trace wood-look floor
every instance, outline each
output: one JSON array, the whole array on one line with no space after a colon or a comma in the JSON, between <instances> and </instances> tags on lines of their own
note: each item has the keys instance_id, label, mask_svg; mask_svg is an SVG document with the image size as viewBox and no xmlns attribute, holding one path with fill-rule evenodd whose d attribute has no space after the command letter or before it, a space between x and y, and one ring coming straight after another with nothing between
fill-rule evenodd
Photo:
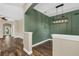
<instances>
[{"instance_id":1,"label":"wood-look floor","mask_svg":"<svg viewBox=\"0 0 79 59\"><path fill-rule=\"evenodd\" d=\"M7 45L6 42L5 38L0 38L0 56L25 56L29 54L25 53L25 51L23 49L23 39L19 38L15 38L9 37L11 38L8 43Z\"/></svg>"},{"instance_id":2,"label":"wood-look floor","mask_svg":"<svg viewBox=\"0 0 79 59\"><path fill-rule=\"evenodd\" d=\"M36 56L52 56L52 40L51 40L49 41L48 41L44 43L39 45L32 48L33 52L33 54L31 55Z\"/></svg>"},{"instance_id":3,"label":"wood-look floor","mask_svg":"<svg viewBox=\"0 0 79 59\"><path fill-rule=\"evenodd\" d=\"M10 51L9 52L8 51L0 52L1 53L0 56L28 56L28 54L25 51L21 49L21 50L20 49L16 49L16 51L11 51L11 52ZM17 51L17 52L16 51ZM16 52L16 53L15 53Z\"/></svg>"},{"instance_id":4,"label":"wood-look floor","mask_svg":"<svg viewBox=\"0 0 79 59\"><path fill-rule=\"evenodd\" d=\"M48 41L44 43L39 45L32 48L33 54L32 52L32 56L52 56L52 40ZM28 56L28 54L24 51L22 50L24 49L16 49L16 50L18 53L18 55L13 55L16 56ZM2 53L2 56L6 56L4 55L9 56L11 55L6 55L7 53L6 52L6 51ZM13 53L14 53L12 50L11 56L12 54ZM5 54L5 53L6 53L6 54Z\"/></svg>"}]
</instances>

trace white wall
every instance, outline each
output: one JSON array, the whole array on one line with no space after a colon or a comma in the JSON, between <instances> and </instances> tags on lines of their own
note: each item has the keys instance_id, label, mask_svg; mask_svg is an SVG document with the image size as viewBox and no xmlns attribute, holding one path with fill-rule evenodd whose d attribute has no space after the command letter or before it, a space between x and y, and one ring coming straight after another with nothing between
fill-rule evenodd
<instances>
[{"instance_id":1,"label":"white wall","mask_svg":"<svg viewBox=\"0 0 79 59\"><path fill-rule=\"evenodd\" d=\"M79 56L79 41L68 40L60 39L53 39L53 55L56 56Z\"/></svg>"},{"instance_id":2,"label":"white wall","mask_svg":"<svg viewBox=\"0 0 79 59\"><path fill-rule=\"evenodd\" d=\"M11 24L12 28L11 26L12 30L12 34L11 32L12 36L16 37L20 37L24 39L23 33L24 33L23 29L24 31L23 26L23 20L19 20L11 21L5 21L1 19L0 20L0 38L3 38L3 24L7 22L7 23Z\"/></svg>"},{"instance_id":3,"label":"white wall","mask_svg":"<svg viewBox=\"0 0 79 59\"><path fill-rule=\"evenodd\" d=\"M7 17L13 19L20 20L18 19L23 19L24 16L23 15L24 13L23 8L14 6L8 4L2 3L0 3L0 15L5 16L3 17Z\"/></svg>"},{"instance_id":4,"label":"white wall","mask_svg":"<svg viewBox=\"0 0 79 59\"><path fill-rule=\"evenodd\" d=\"M2 19L0 19L0 38L3 38L3 24L6 23L6 21L5 21ZM7 23L11 24L12 26L13 29L13 22L11 21L7 21ZM12 34L13 34L13 30L12 29Z\"/></svg>"},{"instance_id":5,"label":"white wall","mask_svg":"<svg viewBox=\"0 0 79 59\"><path fill-rule=\"evenodd\" d=\"M32 54L32 32L25 32L24 35L24 41L23 39L24 45L24 51L30 55Z\"/></svg>"},{"instance_id":6,"label":"white wall","mask_svg":"<svg viewBox=\"0 0 79 59\"><path fill-rule=\"evenodd\" d=\"M58 34L54 34L52 35L53 39L53 55L56 56L79 56L79 36L72 35L68 35Z\"/></svg>"},{"instance_id":7,"label":"white wall","mask_svg":"<svg viewBox=\"0 0 79 59\"><path fill-rule=\"evenodd\" d=\"M24 39L24 34L22 33L24 33L23 29L24 31L23 26L23 20L22 19L20 20L15 20L14 25L15 30L14 28L15 32L14 36L15 34L15 37L19 37Z\"/></svg>"},{"instance_id":8,"label":"white wall","mask_svg":"<svg viewBox=\"0 0 79 59\"><path fill-rule=\"evenodd\" d=\"M12 24L12 28L13 30L12 30L12 36L14 36L14 37L20 37L23 38L24 48L29 51L32 51L32 47L31 47L32 41L31 40L29 41L29 37L28 36L26 37L27 34L24 34L26 32L24 31L24 14L32 4L32 3L29 3L25 5L25 7L23 7L23 9L22 8L18 8L19 7L11 6L12 5L0 4L1 8L0 8L0 15L4 16L4 17L7 17L15 21L9 21L9 23L11 23ZM3 21L0 20L0 38L3 37L3 28L2 28L3 27ZM27 40L28 42L31 42L31 43L27 43ZM26 48L26 45L28 45L28 47ZM29 49L27 49L27 48L29 48ZM28 39L25 38L28 38ZM30 38L31 39L31 38ZM30 48L29 48L30 47Z\"/></svg>"}]
</instances>

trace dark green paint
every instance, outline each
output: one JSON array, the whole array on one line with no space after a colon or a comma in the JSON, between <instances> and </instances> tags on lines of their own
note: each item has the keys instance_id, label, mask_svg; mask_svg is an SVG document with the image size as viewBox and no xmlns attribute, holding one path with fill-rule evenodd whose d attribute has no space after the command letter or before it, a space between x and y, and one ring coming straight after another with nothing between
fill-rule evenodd
<instances>
[{"instance_id":1,"label":"dark green paint","mask_svg":"<svg viewBox=\"0 0 79 59\"><path fill-rule=\"evenodd\" d=\"M25 14L25 31L28 32L33 32L33 36L32 41L33 44L40 42L49 38L49 17L48 17L44 15L39 12L35 11L37 10L32 9L28 14Z\"/></svg>"},{"instance_id":2,"label":"dark green paint","mask_svg":"<svg viewBox=\"0 0 79 59\"><path fill-rule=\"evenodd\" d=\"M68 12L63 15L66 15L68 18L68 22L67 23L55 24L52 23L56 16L48 17L45 15L44 15L37 11L33 9L34 8L32 7L36 5L34 3L33 6L31 6L31 8L27 11L29 12L25 13L25 25L24 23L25 27L25 32L33 32L33 36L32 41L33 44L40 42L49 38L50 37L51 39L51 34L66 34L75 35L79 35L79 13L78 15L79 11L79 10ZM57 15L58 17L61 15Z\"/></svg>"},{"instance_id":3,"label":"dark green paint","mask_svg":"<svg viewBox=\"0 0 79 59\"><path fill-rule=\"evenodd\" d=\"M50 34L66 34L75 35L79 35L79 10L75 10L77 11L73 11L63 14L66 15L68 18L68 22L67 23L55 24L51 23L54 22L52 21L56 19L54 19L56 16L51 17L51 19L50 24L51 22L50 29ZM60 16L59 14L58 16Z\"/></svg>"}]
</instances>

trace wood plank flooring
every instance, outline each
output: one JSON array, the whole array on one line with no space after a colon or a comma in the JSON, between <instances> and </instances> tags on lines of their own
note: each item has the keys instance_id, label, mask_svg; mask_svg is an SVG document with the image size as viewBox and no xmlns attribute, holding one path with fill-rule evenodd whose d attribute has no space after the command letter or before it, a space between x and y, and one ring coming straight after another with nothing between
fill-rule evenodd
<instances>
[{"instance_id":1,"label":"wood plank flooring","mask_svg":"<svg viewBox=\"0 0 79 59\"><path fill-rule=\"evenodd\" d=\"M32 56L52 56L52 40L48 41L44 43L39 45L32 48L33 54L32 52ZM2 53L1 56L6 56L4 55L8 56L30 56L24 51L22 50L24 49L16 49L17 50L9 52L5 51L0 53ZM18 53L14 54L15 51L16 51ZM1 40L1 42L2 42L2 41ZM8 55L8 54L9 54L10 55Z\"/></svg>"},{"instance_id":2,"label":"wood plank flooring","mask_svg":"<svg viewBox=\"0 0 79 59\"><path fill-rule=\"evenodd\" d=\"M22 54L18 56L30 56L23 50L19 50L19 55L20 53Z\"/></svg>"},{"instance_id":3,"label":"wood plank flooring","mask_svg":"<svg viewBox=\"0 0 79 59\"><path fill-rule=\"evenodd\" d=\"M33 54L31 55L36 56L52 56L52 40L51 40L49 41L48 41L44 43L39 45L32 48L33 52Z\"/></svg>"},{"instance_id":4,"label":"wood plank flooring","mask_svg":"<svg viewBox=\"0 0 79 59\"><path fill-rule=\"evenodd\" d=\"M5 38L0 38L0 56L25 56L29 54L25 53L25 51L23 49L23 39L19 38L14 38L10 37L10 39L8 43L6 45L6 42Z\"/></svg>"}]
</instances>

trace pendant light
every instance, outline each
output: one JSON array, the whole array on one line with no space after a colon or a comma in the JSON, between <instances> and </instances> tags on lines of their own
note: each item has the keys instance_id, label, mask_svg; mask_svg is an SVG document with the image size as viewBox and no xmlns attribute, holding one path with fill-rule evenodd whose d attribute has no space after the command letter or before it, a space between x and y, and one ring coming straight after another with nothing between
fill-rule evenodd
<instances>
[{"instance_id":1,"label":"pendant light","mask_svg":"<svg viewBox=\"0 0 79 59\"><path fill-rule=\"evenodd\" d=\"M54 25L56 23L64 23L68 22L68 18L63 14L63 8L64 4L59 4L61 5L57 5L56 8L56 13L55 20L53 21ZM60 18L58 15L58 8L61 7L62 7L61 12Z\"/></svg>"},{"instance_id":2,"label":"pendant light","mask_svg":"<svg viewBox=\"0 0 79 59\"><path fill-rule=\"evenodd\" d=\"M62 6L62 12L61 17L62 23L65 22L65 23L69 21L68 20L67 16L63 14L63 9L64 3Z\"/></svg>"}]
</instances>

